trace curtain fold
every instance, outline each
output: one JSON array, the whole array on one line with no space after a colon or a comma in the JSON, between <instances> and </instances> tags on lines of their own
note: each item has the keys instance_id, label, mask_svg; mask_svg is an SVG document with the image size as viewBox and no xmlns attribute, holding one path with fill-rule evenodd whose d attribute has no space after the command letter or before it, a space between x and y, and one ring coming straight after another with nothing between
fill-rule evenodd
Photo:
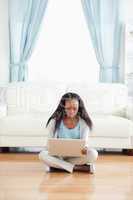
<instances>
[{"instance_id":1,"label":"curtain fold","mask_svg":"<svg viewBox=\"0 0 133 200\"><path fill-rule=\"evenodd\" d=\"M36 42L38 34L41 24L46 8L48 1L49 0L10 0L9 3L9 9L8 7L9 15L9 33L10 53L10 82L24 81L27 80L28 74L28 67L27 62L31 55L34 48L34 46Z\"/></svg>"},{"instance_id":2,"label":"curtain fold","mask_svg":"<svg viewBox=\"0 0 133 200\"><path fill-rule=\"evenodd\" d=\"M82 5L84 13L89 30L92 41L96 56L98 62L100 66L99 81L102 82L121 82L120 77L120 68L119 64L120 60L120 47L121 43L122 25L120 0L108 0L81 0Z\"/></svg>"}]
</instances>

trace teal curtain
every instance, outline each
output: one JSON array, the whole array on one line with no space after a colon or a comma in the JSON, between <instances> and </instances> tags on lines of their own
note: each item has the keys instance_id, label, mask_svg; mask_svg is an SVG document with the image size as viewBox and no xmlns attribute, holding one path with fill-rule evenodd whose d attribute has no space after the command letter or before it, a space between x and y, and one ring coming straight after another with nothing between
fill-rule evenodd
<instances>
[{"instance_id":1,"label":"teal curtain","mask_svg":"<svg viewBox=\"0 0 133 200\"><path fill-rule=\"evenodd\" d=\"M120 58L120 48L122 29L122 21L121 4L120 6L121 1L119 0L81 0L82 5L86 20L90 33L96 56L97 59L100 66L100 70L99 79L100 82L121 82L120 77L120 68L119 64Z\"/></svg>"},{"instance_id":2,"label":"teal curtain","mask_svg":"<svg viewBox=\"0 0 133 200\"><path fill-rule=\"evenodd\" d=\"M10 82L16 81L15 82L28 80L27 79L28 75L28 69L27 62L32 53L37 37L40 27L46 8L48 1L49 0L9 0L9 33L10 53L10 78Z\"/></svg>"}]
</instances>

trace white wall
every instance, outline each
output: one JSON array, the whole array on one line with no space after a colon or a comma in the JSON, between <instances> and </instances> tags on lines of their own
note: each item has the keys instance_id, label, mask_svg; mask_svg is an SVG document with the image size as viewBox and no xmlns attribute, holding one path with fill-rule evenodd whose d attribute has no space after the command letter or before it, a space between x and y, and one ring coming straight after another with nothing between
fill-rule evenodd
<instances>
[{"instance_id":1,"label":"white wall","mask_svg":"<svg viewBox=\"0 0 133 200\"><path fill-rule=\"evenodd\" d=\"M9 58L9 47L8 30L8 0L0 0L0 83L4 83L8 82L9 78L9 72L8 68Z\"/></svg>"},{"instance_id":2,"label":"white wall","mask_svg":"<svg viewBox=\"0 0 133 200\"><path fill-rule=\"evenodd\" d=\"M46 80L50 81L52 80L68 82L79 82L83 81L90 82L97 82L99 73L99 65L96 58L89 32L85 19L80 0L50 0L48 4L39 36L40 36L37 42L29 63L29 81L42 81Z\"/></svg>"}]
</instances>

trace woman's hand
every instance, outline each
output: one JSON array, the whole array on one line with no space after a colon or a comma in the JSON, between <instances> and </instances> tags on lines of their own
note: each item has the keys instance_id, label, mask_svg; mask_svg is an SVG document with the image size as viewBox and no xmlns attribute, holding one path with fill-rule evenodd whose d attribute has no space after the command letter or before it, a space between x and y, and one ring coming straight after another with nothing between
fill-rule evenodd
<instances>
[{"instance_id":1,"label":"woman's hand","mask_svg":"<svg viewBox=\"0 0 133 200\"><path fill-rule=\"evenodd\" d=\"M83 155L87 155L87 151L88 149L89 148L85 147L81 150L81 152Z\"/></svg>"}]
</instances>

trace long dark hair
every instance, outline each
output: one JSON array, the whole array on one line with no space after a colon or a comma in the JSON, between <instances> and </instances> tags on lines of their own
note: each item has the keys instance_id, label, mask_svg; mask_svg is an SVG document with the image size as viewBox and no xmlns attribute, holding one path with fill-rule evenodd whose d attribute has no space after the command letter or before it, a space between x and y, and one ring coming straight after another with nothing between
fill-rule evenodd
<instances>
[{"instance_id":1,"label":"long dark hair","mask_svg":"<svg viewBox=\"0 0 133 200\"><path fill-rule=\"evenodd\" d=\"M46 124L46 128L47 127L51 119L55 119L55 128L54 132L59 128L61 120L62 120L65 115L65 103L67 100L71 100L74 99L78 101L79 102L79 106L77 114L79 116L84 120L90 129L91 131L93 124L85 108L84 103L80 96L79 95L75 93L70 92L65 94L64 94L61 99L58 106L57 105L57 109L55 111L48 120Z\"/></svg>"}]
</instances>

